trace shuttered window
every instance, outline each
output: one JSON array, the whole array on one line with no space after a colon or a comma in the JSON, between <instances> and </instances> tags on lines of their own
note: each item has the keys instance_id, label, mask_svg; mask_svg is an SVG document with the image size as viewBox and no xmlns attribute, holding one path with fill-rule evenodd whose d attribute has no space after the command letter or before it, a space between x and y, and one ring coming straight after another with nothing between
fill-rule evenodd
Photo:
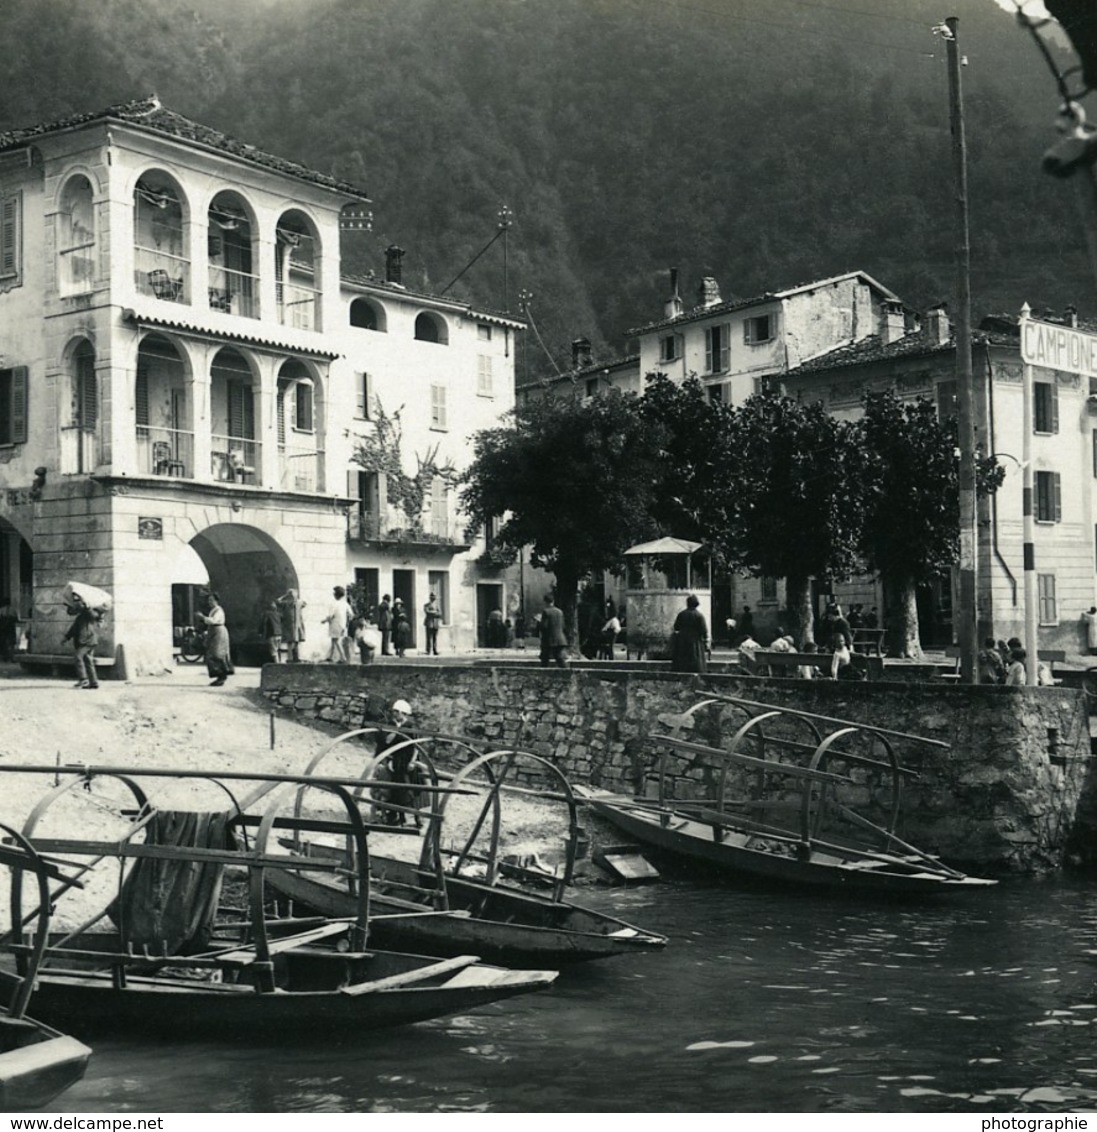
<instances>
[{"instance_id":1,"label":"shuttered window","mask_svg":"<svg viewBox=\"0 0 1097 1132\"><path fill-rule=\"evenodd\" d=\"M14 193L0 198L0 279L8 283L12 281L19 282L21 274L21 233L22 193Z\"/></svg>"},{"instance_id":2,"label":"shuttered window","mask_svg":"<svg viewBox=\"0 0 1097 1132\"><path fill-rule=\"evenodd\" d=\"M77 354L75 361L76 370L75 381L75 424L85 431L94 431L98 422L98 394L94 355L89 352Z\"/></svg>"},{"instance_id":3,"label":"shuttered window","mask_svg":"<svg viewBox=\"0 0 1097 1132\"><path fill-rule=\"evenodd\" d=\"M135 422L137 426L137 435L140 437L148 435L149 415L148 374L147 367L139 366L136 374L135 391Z\"/></svg>"},{"instance_id":4,"label":"shuttered window","mask_svg":"<svg viewBox=\"0 0 1097 1132\"><path fill-rule=\"evenodd\" d=\"M374 413L372 404L373 398L371 374L364 372L355 374L356 388L356 403L355 414L358 419L373 419Z\"/></svg>"},{"instance_id":5,"label":"shuttered window","mask_svg":"<svg viewBox=\"0 0 1097 1132\"><path fill-rule=\"evenodd\" d=\"M493 378L492 357L488 355L478 355L477 395L484 397L493 397Z\"/></svg>"},{"instance_id":6,"label":"shuttered window","mask_svg":"<svg viewBox=\"0 0 1097 1132\"><path fill-rule=\"evenodd\" d=\"M294 428L299 431L312 432L314 428L313 411L313 387L311 383L306 381L301 381L296 384L294 392L295 410Z\"/></svg>"},{"instance_id":7,"label":"shuttered window","mask_svg":"<svg viewBox=\"0 0 1097 1132\"><path fill-rule=\"evenodd\" d=\"M708 328L705 333L706 349L706 371L710 373L720 373L728 370L729 356L728 327L721 325Z\"/></svg>"},{"instance_id":8,"label":"shuttered window","mask_svg":"<svg viewBox=\"0 0 1097 1132\"><path fill-rule=\"evenodd\" d=\"M227 383L229 434L232 438L254 439L254 407L250 386L239 381L231 380Z\"/></svg>"},{"instance_id":9,"label":"shuttered window","mask_svg":"<svg viewBox=\"0 0 1097 1132\"><path fill-rule=\"evenodd\" d=\"M1037 587L1039 622L1044 625L1058 623L1056 587L1056 578L1054 574L1037 574Z\"/></svg>"},{"instance_id":10,"label":"shuttered window","mask_svg":"<svg viewBox=\"0 0 1097 1132\"><path fill-rule=\"evenodd\" d=\"M1050 382L1034 382L1033 387L1033 432L1048 434L1056 434L1059 430L1057 385Z\"/></svg>"},{"instance_id":11,"label":"shuttered window","mask_svg":"<svg viewBox=\"0 0 1097 1132\"><path fill-rule=\"evenodd\" d=\"M28 371L26 367L15 367L7 369L0 370L0 446L26 443L27 431Z\"/></svg>"},{"instance_id":12,"label":"shuttered window","mask_svg":"<svg viewBox=\"0 0 1097 1132\"><path fill-rule=\"evenodd\" d=\"M1035 475L1035 517L1038 522L1060 522L1062 517L1061 494L1061 477L1059 473L1038 471Z\"/></svg>"},{"instance_id":13,"label":"shuttered window","mask_svg":"<svg viewBox=\"0 0 1097 1132\"><path fill-rule=\"evenodd\" d=\"M435 384L431 386L431 428L437 430L447 430L446 406L446 389L444 385Z\"/></svg>"}]
</instances>

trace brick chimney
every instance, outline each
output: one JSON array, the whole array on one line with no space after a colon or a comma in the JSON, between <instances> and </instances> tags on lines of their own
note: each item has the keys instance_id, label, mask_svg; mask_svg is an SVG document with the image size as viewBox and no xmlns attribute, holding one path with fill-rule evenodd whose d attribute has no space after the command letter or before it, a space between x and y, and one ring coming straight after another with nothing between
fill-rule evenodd
<instances>
[{"instance_id":1,"label":"brick chimney","mask_svg":"<svg viewBox=\"0 0 1097 1132\"><path fill-rule=\"evenodd\" d=\"M574 369L581 369L592 364L592 349L590 340L585 338L580 338L572 341L572 363Z\"/></svg>"},{"instance_id":2,"label":"brick chimney","mask_svg":"<svg viewBox=\"0 0 1097 1132\"><path fill-rule=\"evenodd\" d=\"M665 304L664 317L669 318L674 318L682 314L683 306L679 291L679 272L677 268L670 268L670 296Z\"/></svg>"},{"instance_id":3,"label":"brick chimney","mask_svg":"<svg viewBox=\"0 0 1097 1132\"><path fill-rule=\"evenodd\" d=\"M1064 316L1068 325L1073 328L1078 328L1078 315L1077 306L1070 305L1065 308Z\"/></svg>"},{"instance_id":4,"label":"brick chimney","mask_svg":"<svg viewBox=\"0 0 1097 1132\"><path fill-rule=\"evenodd\" d=\"M720 303L721 299L718 281L712 277L704 277L698 287L698 305L702 307L710 307Z\"/></svg>"},{"instance_id":5,"label":"brick chimney","mask_svg":"<svg viewBox=\"0 0 1097 1132\"><path fill-rule=\"evenodd\" d=\"M405 253L404 249L394 244L389 246L385 251L386 263L386 281L393 284L402 285L402 259Z\"/></svg>"},{"instance_id":6,"label":"brick chimney","mask_svg":"<svg viewBox=\"0 0 1097 1132\"><path fill-rule=\"evenodd\" d=\"M930 342L939 345L946 345L951 339L951 327L946 308L944 304L940 304L927 311L925 321L925 333Z\"/></svg>"},{"instance_id":7,"label":"brick chimney","mask_svg":"<svg viewBox=\"0 0 1097 1132\"><path fill-rule=\"evenodd\" d=\"M882 315L881 337L883 344L888 345L895 342L904 337L906 332L905 313L902 303L898 302L885 302L883 306Z\"/></svg>"}]
</instances>

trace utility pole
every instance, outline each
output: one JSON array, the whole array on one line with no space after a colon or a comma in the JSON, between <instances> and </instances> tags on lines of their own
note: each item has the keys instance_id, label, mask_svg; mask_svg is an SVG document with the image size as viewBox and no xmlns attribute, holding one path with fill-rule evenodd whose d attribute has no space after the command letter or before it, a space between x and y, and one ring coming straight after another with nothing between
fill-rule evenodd
<instances>
[{"instance_id":1,"label":"utility pole","mask_svg":"<svg viewBox=\"0 0 1097 1132\"><path fill-rule=\"evenodd\" d=\"M507 205L502 204L497 214L497 228L502 233L503 247L503 313L509 313L508 250L508 239L509 229L513 220L513 213Z\"/></svg>"},{"instance_id":2,"label":"utility pole","mask_svg":"<svg viewBox=\"0 0 1097 1132\"><path fill-rule=\"evenodd\" d=\"M956 373L958 394L960 551L959 572L959 608L954 619L961 655L961 680L965 683L977 683L977 564L975 466L975 432L971 335L970 257L967 162L961 81L961 62L958 49L956 16L945 21L949 81L950 119L957 211L956 284L957 306L954 332Z\"/></svg>"},{"instance_id":3,"label":"utility pole","mask_svg":"<svg viewBox=\"0 0 1097 1132\"><path fill-rule=\"evenodd\" d=\"M1026 683L1034 687L1038 682L1039 655L1038 648L1037 586L1035 556L1034 481L1032 454L1033 390L1033 366L1024 360L1022 396L1022 454L1021 461L1023 481L1023 548L1024 638L1027 657L1026 667ZM1020 316L1021 341L1026 341L1026 324L1031 315L1029 304L1024 302Z\"/></svg>"}]
</instances>

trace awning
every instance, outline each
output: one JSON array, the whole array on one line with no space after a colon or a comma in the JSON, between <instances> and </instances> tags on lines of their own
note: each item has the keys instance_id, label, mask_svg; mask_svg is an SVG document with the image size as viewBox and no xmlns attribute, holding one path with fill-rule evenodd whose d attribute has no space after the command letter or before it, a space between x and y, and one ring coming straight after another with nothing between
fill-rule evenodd
<instances>
[{"instance_id":1,"label":"awning","mask_svg":"<svg viewBox=\"0 0 1097 1132\"><path fill-rule=\"evenodd\" d=\"M702 543L667 536L659 539L633 546L624 552L625 556L639 556L677 554L691 554L701 548Z\"/></svg>"}]
</instances>

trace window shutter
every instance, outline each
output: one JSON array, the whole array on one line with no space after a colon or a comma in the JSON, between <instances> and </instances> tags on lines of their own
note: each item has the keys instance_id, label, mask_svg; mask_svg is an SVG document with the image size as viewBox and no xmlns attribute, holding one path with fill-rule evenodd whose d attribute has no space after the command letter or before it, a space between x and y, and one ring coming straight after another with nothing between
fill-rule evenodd
<instances>
[{"instance_id":1,"label":"window shutter","mask_svg":"<svg viewBox=\"0 0 1097 1132\"><path fill-rule=\"evenodd\" d=\"M361 501L361 474L359 469L348 469L347 476L347 493L348 497Z\"/></svg>"},{"instance_id":2,"label":"window shutter","mask_svg":"<svg viewBox=\"0 0 1097 1132\"><path fill-rule=\"evenodd\" d=\"M363 372L356 374L356 406L355 415L361 419L370 419L369 388L370 378L368 373Z\"/></svg>"},{"instance_id":3,"label":"window shutter","mask_svg":"<svg viewBox=\"0 0 1097 1132\"><path fill-rule=\"evenodd\" d=\"M18 241L19 197L11 196L0 201L0 276L16 275L18 271Z\"/></svg>"},{"instance_id":4,"label":"window shutter","mask_svg":"<svg viewBox=\"0 0 1097 1132\"><path fill-rule=\"evenodd\" d=\"M714 349L715 345L714 336L714 330L711 328L706 331L706 372L715 372L715 366Z\"/></svg>"},{"instance_id":5,"label":"window shutter","mask_svg":"<svg viewBox=\"0 0 1097 1132\"><path fill-rule=\"evenodd\" d=\"M11 371L11 442L17 444L27 442L28 372L27 367L14 367Z\"/></svg>"},{"instance_id":6,"label":"window shutter","mask_svg":"<svg viewBox=\"0 0 1097 1132\"><path fill-rule=\"evenodd\" d=\"M286 441L286 409L285 386L280 385L278 389L277 398L277 441L280 446L284 446Z\"/></svg>"},{"instance_id":7,"label":"window shutter","mask_svg":"<svg viewBox=\"0 0 1097 1132\"><path fill-rule=\"evenodd\" d=\"M431 385L431 414L432 428L441 429L446 429L446 410L445 387L441 385Z\"/></svg>"},{"instance_id":8,"label":"window shutter","mask_svg":"<svg viewBox=\"0 0 1097 1132\"><path fill-rule=\"evenodd\" d=\"M230 438L254 439L254 410L250 386L236 380L228 382L228 413Z\"/></svg>"},{"instance_id":9,"label":"window shutter","mask_svg":"<svg viewBox=\"0 0 1097 1132\"><path fill-rule=\"evenodd\" d=\"M77 371L78 423L82 429L90 431L96 429L98 417L97 383L93 359L84 357L77 360Z\"/></svg>"},{"instance_id":10,"label":"window shutter","mask_svg":"<svg viewBox=\"0 0 1097 1132\"><path fill-rule=\"evenodd\" d=\"M1057 381L1053 381L1049 386L1050 418L1049 424L1051 433L1056 434L1059 432L1059 414L1058 385Z\"/></svg>"},{"instance_id":11,"label":"window shutter","mask_svg":"<svg viewBox=\"0 0 1097 1132\"><path fill-rule=\"evenodd\" d=\"M136 374L135 391L135 422L137 426L138 436L148 436L149 417L148 374L147 367L139 366Z\"/></svg>"},{"instance_id":12,"label":"window shutter","mask_svg":"<svg viewBox=\"0 0 1097 1132\"><path fill-rule=\"evenodd\" d=\"M1055 522L1061 522L1062 516L1061 487L1061 474L1056 472L1052 474L1053 504L1053 514Z\"/></svg>"}]
</instances>

